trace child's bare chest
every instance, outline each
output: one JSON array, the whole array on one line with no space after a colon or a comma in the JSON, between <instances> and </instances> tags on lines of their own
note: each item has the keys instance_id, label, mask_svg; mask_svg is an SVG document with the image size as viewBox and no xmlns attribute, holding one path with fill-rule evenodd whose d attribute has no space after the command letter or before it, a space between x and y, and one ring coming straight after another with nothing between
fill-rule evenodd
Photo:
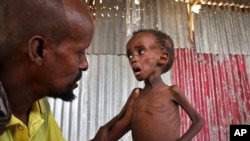
<instances>
[{"instance_id":1,"label":"child's bare chest","mask_svg":"<svg viewBox=\"0 0 250 141\"><path fill-rule=\"evenodd\" d=\"M141 93L139 97L136 100L134 110L135 108L135 112L140 112L138 111L145 112L153 114L173 114L171 113L175 110L178 110L178 106L174 101L176 100L170 95L172 94L164 93Z\"/></svg>"},{"instance_id":2,"label":"child's bare chest","mask_svg":"<svg viewBox=\"0 0 250 141\"><path fill-rule=\"evenodd\" d=\"M174 99L170 94L166 93L165 94L159 93L149 94L145 93L141 93L138 98L137 98L134 106L134 110L131 128L133 137L136 140L145 140L143 139L138 139L142 137L143 136L148 138L146 139L155 140L162 140L159 138L166 138L172 140L169 138L178 138L179 134L180 118L178 105L174 102ZM153 133L154 135L150 134L148 133Z\"/></svg>"}]
</instances>

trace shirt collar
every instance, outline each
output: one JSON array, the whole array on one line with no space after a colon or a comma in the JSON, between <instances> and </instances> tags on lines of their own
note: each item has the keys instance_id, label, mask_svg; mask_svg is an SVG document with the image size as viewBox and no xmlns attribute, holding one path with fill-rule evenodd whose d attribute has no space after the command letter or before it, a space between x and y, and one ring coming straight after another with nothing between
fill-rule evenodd
<instances>
[{"instance_id":1,"label":"shirt collar","mask_svg":"<svg viewBox=\"0 0 250 141\"><path fill-rule=\"evenodd\" d=\"M43 114L45 111L45 107L43 99L39 99L41 100L36 101L32 107L30 112L34 113L38 113ZM23 124L19 119L12 114L10 122L5 126L7 127L18 124Z\"/></svg>"},{"instance_id":2,"label":"shirt collar","mask_svg":"<svg viewBox=\"0 0 250 141\"><path fill-rule=\"evenodd\" d=\"M14 116L11 112L11 109L8 101L7 96L1 81L0 82L0 135L2 130L3 131L6 124L6 127L10 126L17 123L20 123L20 120ZM36 101L33 106L32 105L31 112L33 112L42 114L47 111L46 110L45 106L44 99L39 99L41 100Z\"/></svg>"},{"instance_id":3,"label":"shirt collar","mask_svg":"<svg viewBox=\"0 0 250 141\"><path fill-rule=\"evenodd\" d=\"M45 110L46 110L44 102L44 99L41 99L36 102L35 103L33 107L31 107L35 109L35 110L40 112L40 114L42 114L46 112Z\"/></svg>"}]
</instances>

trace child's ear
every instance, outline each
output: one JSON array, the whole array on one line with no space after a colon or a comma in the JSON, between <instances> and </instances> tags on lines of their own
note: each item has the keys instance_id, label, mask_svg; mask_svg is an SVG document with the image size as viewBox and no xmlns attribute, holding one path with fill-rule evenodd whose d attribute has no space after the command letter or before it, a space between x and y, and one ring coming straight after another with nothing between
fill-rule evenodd
<instances>
[{"instance_id":1,"label":"child's ear","mask_svg":"<svg viewBox=\"0 0 250 141\"><path fill-rule=\"evenodd\" d=\"M168 53L162 53L160 57L160 59L159 64L162 65L166 65L168 62Z\"/></svg>"}]
</instances>

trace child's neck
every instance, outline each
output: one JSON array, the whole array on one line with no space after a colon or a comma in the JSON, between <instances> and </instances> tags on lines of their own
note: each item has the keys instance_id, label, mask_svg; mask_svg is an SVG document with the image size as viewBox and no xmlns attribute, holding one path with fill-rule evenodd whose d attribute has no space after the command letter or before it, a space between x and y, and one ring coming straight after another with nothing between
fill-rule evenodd
<instances>
[{"instance_id":1,"label":"child's neck","mask_svg":"<svg viewBox=\"0 0 250 141\"><path fill-rule=\"evenodd\" d=\"M148 79L144 80L144 85L145 83L144 89L152 89L162 87L167 85L163 82L163 81L161 77L160 77L156 79Z\"/></svg>"}]
</instances>

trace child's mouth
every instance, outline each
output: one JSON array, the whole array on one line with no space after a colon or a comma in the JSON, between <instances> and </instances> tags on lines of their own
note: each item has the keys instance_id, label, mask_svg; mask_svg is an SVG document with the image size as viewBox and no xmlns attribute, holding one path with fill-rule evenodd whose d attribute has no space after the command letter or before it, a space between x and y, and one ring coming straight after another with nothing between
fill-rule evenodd
<instances>
[{"instance_id":1,"label":"child's mouth","mask_svg":"<svg viewBox=\"0 0 250 141\"><path fill-rule=\"evenodd\" d=\"M134 67L133 70L134 74L137 75L141 72L141 69L138 67Z\"/></svg>"}]
</instances>

